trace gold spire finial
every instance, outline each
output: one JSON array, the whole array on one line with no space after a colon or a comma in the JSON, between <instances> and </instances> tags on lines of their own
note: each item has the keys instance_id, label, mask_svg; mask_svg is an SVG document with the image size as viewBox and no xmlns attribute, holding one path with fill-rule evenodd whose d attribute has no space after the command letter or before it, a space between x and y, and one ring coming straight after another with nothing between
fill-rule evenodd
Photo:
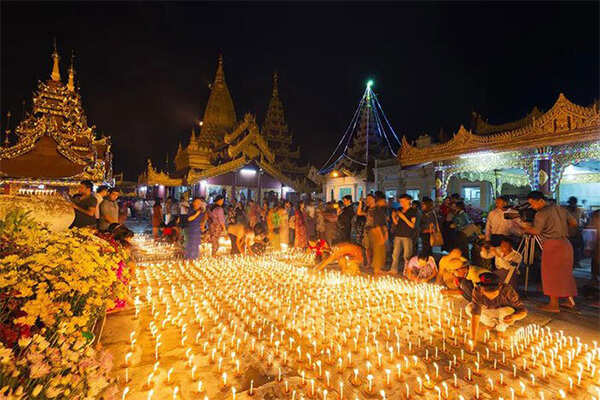
<instances>
[{"instance_id":1,"label":"gold spire finial","mask_svg":"<svg viewBox=\"0 0 600 400\"><path fill-rule=\"evenodd\" d=\"M223 58L222 54L220 54L218 64L218 66L215 78L213 85L220 83L224 83L225 81L224 71L223 66Z\"/></svg>"},{"instance_id":2,"label":"gold spire finial","mask_svg":"<svg viewBox=\"0 0 600 400\"><path fill-rule=\"evenodd\" d=\"M52 55L53 60L54 62L51 76L52 80L56 81L60 81L60 76L59 63L60 57L58 53L56 42L56 40L54 37L54 51Z\"/></svg>"},{"instance_id":3,"label":"gold spire finial","mask_svg":"<svg viewBox=\"0 0 600 400\"><path fill-rule=\"evenodd\" d=\"M11 114L9 110L7 113L7 122L5 134L5 139L4 143L5 147L9 147L9 143L10 127L10 120Z\"/></svg>"},{"instance_id":4,"label":"gold spire finial","mask_svg":"<svg viewBox=\"0 0 600 400\"><path fill-rule=\"evenodd\" d=\"M275 71L273 79L273 90L272 94L273 96L277 96L278 94L278 76L276 71Z\"/></svg>"},{"instance_id":5,"label":"gold spire finial","mask_svg":"<svg viewBox=\"0 0 600 400\"><path fill-rule=\"evenodd\" d=\"M69 70L69 76L67 86L68 90L72 92L75 91L74 82L74 57L74 53L72 50L71 63Z\"/></svg>"}]
</instances>

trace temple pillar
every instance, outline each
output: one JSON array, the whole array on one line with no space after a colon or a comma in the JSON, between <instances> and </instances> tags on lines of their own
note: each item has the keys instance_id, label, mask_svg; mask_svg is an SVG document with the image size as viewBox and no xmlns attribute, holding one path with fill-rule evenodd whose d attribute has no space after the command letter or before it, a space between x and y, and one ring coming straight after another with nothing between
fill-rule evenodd
<instances>
[{"instance_id":1,"label":"temple pillar","mask_svg":"<svg viewBox=\"0 0 600 400\"><path fill-rule=\"evenodd\" d=\"M435 197L435 201L436 205L440 205L442 203L445 196L444 177L444 171L441 163L435 163L435 193L436 191Z\"/></svg>"},{"instance_id":2,"label":"temple pillar","mask_svg":"<svg viewBox=\"0 0 600 400\"><path fill-rule=\"evenodd\" d=\"M233 174L232 183L232 187L231 192L230 201L235 199L236 197L236 183L238 171L234 171Z\"/></svg>"},{"instance_id":3,"label":"temple pillar","mask_svg":"<svg viewBox=\"0 0 600 400\"><path fill-rule=\"evenodd\" d=\"M494 176L495 180L494 185L494 194L496 198L500 196L501 196L502 187L501 170L494 170Z\"/></svg>"},{"instance_id":4,"label":"temple pillar","mask_svg":"<svg viewBox=\"0 0 600 400\"><path fill-rule=\"evenodd\" d=\"M542 192L546 195L551 195L550 177L551 175L552 161L548 156L543 158L536 158L534 161L534 174L535 190L538 190Z\"/></svg>"},{"instance_id":5,"label":"temple pillar","mask_svg":"<svg viewBox=\"0 0 600 400\"><path fill-rule=\"evenodd\" d=\"M257 176L257 204L260 206L262 203L262 194L261 179L262 171L259 169L258 173L256 174Z\"/></svg>"}]
</instances>

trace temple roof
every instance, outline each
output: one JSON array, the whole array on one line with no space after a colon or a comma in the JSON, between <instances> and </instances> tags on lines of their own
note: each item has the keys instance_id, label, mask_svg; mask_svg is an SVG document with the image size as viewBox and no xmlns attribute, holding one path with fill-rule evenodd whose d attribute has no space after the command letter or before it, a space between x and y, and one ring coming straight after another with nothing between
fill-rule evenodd
<instances>
[{"instance_id":1,"label":"temple roof","mask_svg":"<svg viewBox=\"0 0 600 400\"><path fill-rule=\"evenodd\" d=\"M213 143L221 140L226 131L232 130L235 126L237 120L233 102L226 83L223 67L223 58L220 56L217 70L214 82L211 86L211 92L204 114L199 140L205 143Z\"/></svg>"},{"instance_id":2,"label":"temple roof","mask_svg":"<svg viewBox=\"0 0 600 400\"><path fill-rule=\"evenodd\" d=\"M571 102L561 93L555 103L550 110L536 117L532 116L529 123L524 124L522 120L515 124L518 128L510 129L488 134L478 134L468 130L462 125L452 139L448 141L421 148L411 145L403 136L401 149L398 156L402 166L452 159L461 155L491 151L521 151L525 149L538 148L542 146L552 146L581 143L596 143L600 137L600 113L597 104L590 107L582 107Z\"/></svg>"},{"instance_id":3,"label":"temple roof","mask_svg":"<svg viewBox=\"0 0 600 400\"><path fill-rule=\"evenodd\" d=\"M471 126L471 130L475 133L481 135L487 135L519 128L526 126L532 123L534 119L541 117L544 113L534 106L534 109L524 117L518 120L502 124L491 124L479 114L473 111L473 118Z\"/></svg>"},{"instance_id":4,"label":"temple roof","mask_svg":"<svg viewBox=\"0 0 600 400\"><path fill-rule=\"evenodd\" d=\"M95 127L88 126L80 95L74 85L74 70L72 62L67 85L61 82L59 63L60 58L55 46L52 56L53 62L51 77L45 82L38 82L38 90L33 94L33 108L16 128L17 142L14 146L8 146L0 149L0 177L7 179L15 178L32 180L49 178L68 180L90 179L96 182L104 182L112 177L112 157L110 149L110 138L96 138Z\"/></svg>"},{"instance_id":5,"label":"temple roof","mask_svg":"<svg viewBox=\"0 0 600 400\"><path fill-rule=\"evenodd\" d=\"M288 144L292 144L292 138L289 134L288 126L285 120L283 105L280 99L278 89L278 77L276 72L273 78L273 87L271 99L269 103L263 126L261 131L264 137L270 141L277 142L282 142Z\"/></svg>"}]
</instances>

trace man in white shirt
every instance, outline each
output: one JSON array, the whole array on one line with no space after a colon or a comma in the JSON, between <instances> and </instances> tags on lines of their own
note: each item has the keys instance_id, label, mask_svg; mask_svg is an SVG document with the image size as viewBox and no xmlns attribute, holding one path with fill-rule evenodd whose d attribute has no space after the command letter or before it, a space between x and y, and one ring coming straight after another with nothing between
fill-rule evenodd
<instances>
[{"instance_id":1,"label":"man in white shirt","mask_svg":"<svg viewBox=\"0 0 600 400\"><path fill-rule=\"evenodd\" d=\"M510 236L514 220L508 219L505 218L505 213L508 202L505 196L500 196L495 199L496 208L488 213L485 229L485 235L486 243L495 247L499 246L501 241L508 238Z\"/></svg>"},{"instance_id":2,"label":"man in white shirt","mask_svg":"<svg viewBox=\"0 0 600 400\"><path fill-rule=\"evenodd\" d=\"M496 271L493 272L500 277L504 283L507 283L516 288L517 284L517 277L519 265L521 264L522 259L522 255L514 249L511 242L507 239L502 239L499 247L484 246L481 250L481 257L487 259L495 258Z\"/></svg>"}]
</instances>

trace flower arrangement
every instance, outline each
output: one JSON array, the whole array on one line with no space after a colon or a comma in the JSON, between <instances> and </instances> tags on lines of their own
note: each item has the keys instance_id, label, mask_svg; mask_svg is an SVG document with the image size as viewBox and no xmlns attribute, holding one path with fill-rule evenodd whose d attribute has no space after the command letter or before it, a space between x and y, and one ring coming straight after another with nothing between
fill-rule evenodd
<instances>
[{"instance_id":1,"label":"flower arrangement","mask_svg":"<svg viewBox=\"0 0 600 400\"><path fill-rule=\"evenodd\" d=\"M92 330L96 321L107 310L115 307L115 301L125 298L129 271L122 267L123 254L118 243L98 237L91 230L75 229L64 232L54 233L30 219L23 210L13 209L0 224L0 348L0 398L11 389L14 395L39 399L50 398L93 398L107 387L110 356L102 352L97 353L89 347L93 337Z\"/></svg>"}]
</instances>

